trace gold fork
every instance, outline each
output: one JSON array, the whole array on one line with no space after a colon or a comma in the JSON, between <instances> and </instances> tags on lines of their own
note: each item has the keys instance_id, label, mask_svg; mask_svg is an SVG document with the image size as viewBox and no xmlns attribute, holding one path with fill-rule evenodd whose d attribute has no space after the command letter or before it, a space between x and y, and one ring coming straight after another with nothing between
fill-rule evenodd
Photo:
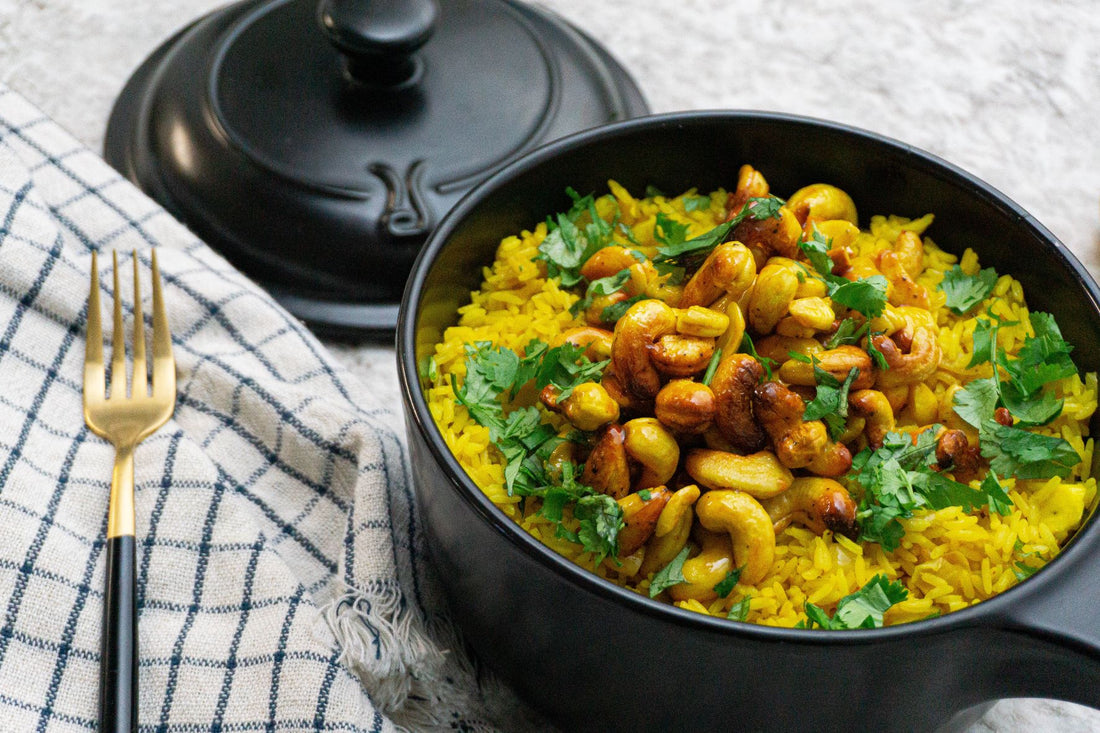
<instances>
[{"instance_id":1,"label":"gold fork","mask_svg":"<svg viewBox=\"0 0 1100 733\"><path fill-rule=\"evenodd\" d=\"M114 292L111 389L108 397L106 386L97 257L93 250L92 259L83 386L83 411L88 428L113 444L116 452L109 503L106 552L107 563L100 693L100 732L128 732L137 730L137 643L135 578L134 453L136 445L164 424L174 411L176 389L175 366L155 250L152 254L152 299L153 315L151 392L149 386L137 252L133 257L134 279L134 335L132 347L133 366L130 392L127 396L126 355L117 251L114 255Z\"/></svg>"}]
</instances>

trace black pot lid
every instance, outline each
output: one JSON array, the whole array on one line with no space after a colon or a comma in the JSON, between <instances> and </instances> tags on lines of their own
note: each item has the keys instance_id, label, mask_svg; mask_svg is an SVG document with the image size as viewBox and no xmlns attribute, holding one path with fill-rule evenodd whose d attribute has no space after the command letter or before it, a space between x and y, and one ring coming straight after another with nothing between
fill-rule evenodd
<instances>
[{"instance_id":1,"label":"black pot lid","mask_svg":"<svg viewBox=\"0 0 1100 733\"><path fill-rule=\"evenodd\" d=\"M573 132L649 112L639 90L619 64L592 39L554 14L508 0L243 0L202 17L170 38L141 65L121 93L109 118L104 157L321 335L353 337L392 334L405 281L422 244L443 215L474 185L507 162L541 144Z\"/></svg>"}]
</instances>

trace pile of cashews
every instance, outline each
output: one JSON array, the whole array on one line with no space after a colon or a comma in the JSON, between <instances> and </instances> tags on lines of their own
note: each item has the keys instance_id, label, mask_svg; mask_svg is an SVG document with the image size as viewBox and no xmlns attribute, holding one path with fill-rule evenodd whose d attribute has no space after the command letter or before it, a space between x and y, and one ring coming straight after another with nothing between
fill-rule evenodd
<instances>
[{"instance_id":1,"label":"pile of cashews","mask_svg":"<svg viewBox=\"0 0 1100 733\"><path fill-rule=\"evenodd\" d=\"M682 568L685 581L664 591L675 601L716 599L715 585L737 568L743 583L755 584L773 567L777 534L792 522L818 532L858 537L857 503L838 479L851 470L852 454L866 446L879 447L904 405L933 423L938 402L922 383L940 366L941 350L927 288L916 281L925 264L921 237L905 230L886 251L859 256L851 246L859 234L855 205L843 190L823 183L797 190L781 207L777 217L744 220L678 285L630 247L608 246L594 253L580 268L588 282L630 271L622 291L595 297L583 313L585 325L565 330L557 341L583 346L590 359L610 361L600 382L584 383L561 401L550 387L541 394L542 403L595 437L589 453L578 457L576 444L565 442L550 460L583 462L582 482L616 499L625 519L613 570L622 580L639 582L667 565L691 543L692 551ZM859 316L830 301L826 283L809 265L798 244L815 231L830 239L833 274L853 280L879 274L887 280L887 308L871 324L859 345L824 346L844 317ZM804 411L817 386L813 364L792 355L807 357L842 383L855 370L848 395L848 415L843 434L833 439L821 420L804 420ZM961 431L941 431L937 457L943 467L964 473L977 468L978 450ZM746 164L726 204L727 222L755 199L770 195L768 184L759 172ZM608 305L642 295L613 325L602 321ZM739 351L747 332L757 356ZM879 350L886 369L869 356L869 346Z\"/></svg>"}]
</instances>

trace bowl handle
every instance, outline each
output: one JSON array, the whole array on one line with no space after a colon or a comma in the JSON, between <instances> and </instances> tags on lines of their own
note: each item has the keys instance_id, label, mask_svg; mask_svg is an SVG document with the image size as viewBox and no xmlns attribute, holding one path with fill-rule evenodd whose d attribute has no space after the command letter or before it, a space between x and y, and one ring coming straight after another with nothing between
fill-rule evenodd
<instances>
[{"instance_id":1,"label":"bowl handle","mask_svg":"<svg viewBox=\"0 0 1100 733\"><path fill-rule=\"evenodd\" d=\"M1019 665L1006 664L1002 668L1003 684L997 686L1008 691L1008 696L1053 698L1070 701L1100 709L1100 526L1094 517L1062 554L1018 588L1019 595L1009 592L1003 599L1006 610L1001 630L1009 636L1003 642L1015 645L1019 654L1010 654L1009 658L1018 658Z\"/></svg>"}]
</instances>

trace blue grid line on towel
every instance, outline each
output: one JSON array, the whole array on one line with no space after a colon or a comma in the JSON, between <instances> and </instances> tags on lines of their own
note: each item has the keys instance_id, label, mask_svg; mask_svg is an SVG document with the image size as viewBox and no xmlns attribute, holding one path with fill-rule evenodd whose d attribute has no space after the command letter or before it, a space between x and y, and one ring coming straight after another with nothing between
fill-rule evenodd
<instances>
[{"instance_id":1,"label":"blue grid line on towel","mask_svg":"<svg viewBox=\"0 0 1100 733\"><path fill-rule=\"evenodd\" d=\"M360 682L339 662L340 648L318 631L315 604L331 593L338 568L348 581L363 582L353 562L359 532L388 534L387 551L413 552L414 542L378 516L337 526L328 536L307 534L312 516L345 516L353 511L348 482L366 474L381 475L385 493L397 491L405 500L384 499L408 512L400 519L415 531L411 495L390 413L381 407L356 408L341 376L299 324L270 308L270 301L150 204L136 214L114 198L135 196L124 182L14 94L0 88L0 162L0 173L8 176L19 157L31 175L14 191L0 175L0 200L5 222L0 232L0 260L38 267L32 282L0 276L0 375L15 365L40 377L28 403L23 393L0 397L0 408L23 416L17 432L7 426L0 435L0 514L29 535L0 542L0 580L10 582L0 599L5 609L0 634L0 730L95 729L94 686L102 596L102 549L110 450L79 423L80 375L88 254L93 249L162 246L162 277L174 314L186 309L193 318L173 330L177 359L206 378L232 382L276 416L277 431L233 411L185 381L175 422L141 445L138 455L138 505L148 518L148 533L139 539L139 601L142 624L142 730L389 730L393 726L374 708ZM228 430L255 467L243 476L218 462L203 464L204 450L222 444ZM313 399L286 400L294 390L320 395L340 407L342 424L319 430L309 416ZM254 336L227 311L238 304L264 316L270 331ZM52 361L22 343L32 328L48 334L57 347ZM313 690L311 711L286 706L291 688ZM104 219L90 227L77 210L91 199L104 205L92 207ZM286 339L294 341L295 369L284 371ZM36 238L46 217L55 227L50 241ZM76 422L67 423L57 405L76 406ZM229 526L249 529L245 539L223 536ZM298 467L301 450L325 456ZM52 596L58 608L43 613L43 596ZM171 582L161 573L167 567L185 573ZM396 584L394 577L378 576L367 583ZM25 684L14 684L17 669L29 675ZM188 587L189 603L177 599L180 586ZM241 699L250 684L263 694ZM93 518L73 512L99 506ZM166 643L156 631L176 628ZM411 559L412 578L417 579L419 558ZM51 462L60 450L64 458L53 472ZM40 688L29 683L37 674L47 683ZM49 498L32 493L28 480ZM363 444L375 456L364 461ZM356 433L360 443L343 441Z\"/></svg>"}]
</instances>

